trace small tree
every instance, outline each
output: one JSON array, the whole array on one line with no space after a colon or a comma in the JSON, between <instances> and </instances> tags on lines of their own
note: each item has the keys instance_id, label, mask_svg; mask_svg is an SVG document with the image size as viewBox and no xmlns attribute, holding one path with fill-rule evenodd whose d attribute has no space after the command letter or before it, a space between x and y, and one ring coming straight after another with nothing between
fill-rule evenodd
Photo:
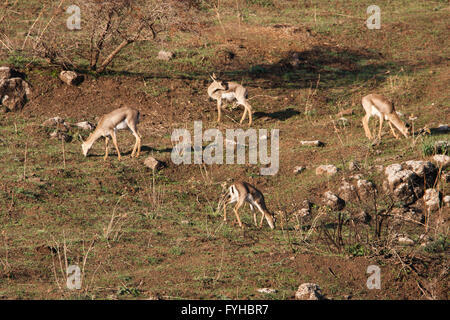
<instances>
[{"instance_id":1,"label":"small tree","mask_svg":"<svg viewBox=\"0 0 450 320\"><path fill-rule=\"evenodd\" d=\"M155 41L158 35L164 31L177 29L182 26L185 30L188 11L191 7L187 1L168 0L164 1L156 0L80 0L70 3L79 6L81 14L81 31L71 31L66 28L67 15L61 8L62 1L58 3L47 2L46 14L47 23L42 20L39 27L31 33L28 49L34 55L45 59L52 64L62 65L66 67L77 67L80 59L88 62L88 69L102 73L124 48L137 41Z\"/></svg>"}]
</instances>

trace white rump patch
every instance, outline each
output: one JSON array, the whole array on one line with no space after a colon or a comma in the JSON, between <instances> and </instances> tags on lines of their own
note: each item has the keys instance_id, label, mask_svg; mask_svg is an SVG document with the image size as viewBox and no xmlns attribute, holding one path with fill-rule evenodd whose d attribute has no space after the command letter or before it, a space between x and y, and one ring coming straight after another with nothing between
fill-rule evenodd
<instances>
[{"instance_id":1,"label":"white rump patch","mask_svg":"<svg viewBox=\"0 0 450 320\"><path fill-rule=\"evenodd\" d=\"M235 93L233 92L225 92L227 93L222 93L222 99L225 99L230 102L234 100L236 97L235 98Z\"/></svg>"},{"instance_id":2,"label":"white rump patch","mask_svg":"<svg viewBox=\"0 0 450 320\"><path fill-rule=\"evenodd\" d=\"M126 129L128 128L128 124L127 124L126 120L123 120L123 121L117 124L115 128L117 130L121 130Z\"/></svg>"}]
</instances>

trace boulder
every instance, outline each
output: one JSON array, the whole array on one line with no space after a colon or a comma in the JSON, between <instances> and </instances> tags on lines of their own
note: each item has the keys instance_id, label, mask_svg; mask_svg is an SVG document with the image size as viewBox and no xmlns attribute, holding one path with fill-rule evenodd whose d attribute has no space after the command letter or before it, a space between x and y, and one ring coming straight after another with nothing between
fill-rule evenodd
<instances>
[{"instance_id":1,"label":"boulder","mask_svg":"<svg viewBox=\"0 0 450 320\"><path fill-rule=\"evenodd\" d=\"M332 210L337 211L338 211L342 210L345 206L345 201L330 191L328 191L324 193L324 198L323 200L325 205L329 206Z\"/></svg>"},{"instance_id":2,"label":"boulder","mask_svg":"<svg viewBox=\"0 0 450 320\"><path fill-rule=\"evenodd\" d=\"M3 66L1 67L0 68L0 80L7 79L11 78L12 76L12 69L8 67L4 66Z\"/></svg>"},{"instance_id":3,"label":"boulder","mask_svg":"<svg viewBox=\"0 0 450 320\"><path fill-rule=\"evenodd\" d=\"M440 206L440 193L439 191L435 189L430 188L425 190L425 195L424 193L423 199L427 208L428 212L430 213L438 210Z\"/></svg>"},{"instance_id":4,"label":"boulder","mask_svg":"<svg viewBox=\"0 0 450 320\"><path fill-rule=\"evenodd\" d=\"M443 203L446 207L450 207L450 195L446 195L443 199Z\"/></svg>"},{"instance_id":5,"label":"boulder","mask_svg":"<svg viewBox=\"0 0 450 320\"><path fill-rule=\"evenodd\" d=\"M295 294L295 299L298 300L322 300L323 296L321 292L321 288L316 284L312 283L304 283L299 286L297 291Z\"/></svg>"},{"instance_id":6,"label":"boulder","mask_svg":"<svg viewBox=\"0 0 450 320\"><path fill-rule=\"evenodd\" d=\"M298 174L302 172L307 168L303 166L296 166L293 171L293 173Z\"/></svg>"},{"instance_id":7,"label":"boulder","mask_svg":"<svg viewBox=\"0 0 450 320\"><path fill-rule=\"evenodd\" d=\"M69 85L77 85L81 83L84 79L84 76L80 75L73 71L69 71L63 70L59 75L60 80Z\"/></svg>"},{"instance_id":8,"label":"boulder","mask_svg":"<svg viewBox=\"0 0 450 320\"><path fill-rule=\"evenodd\" d=\"M402 234L398 234L396 237L396 241L397 240L399 244L404 245L413 245L414 243L415 242L406 235Z\"/></svg>"},{"instance_id":9,"label":"boulder","mask_svg":"<svg viewBox=\"0 0 450 320\"><path fill-rule=\"evenodd\" d=\"M168 61L174 58L174 56L175 56L173 52L161 50L158 53L157 59L161 60Z\"/></svg>"},{"instance_id":10,"label":"boulder","mask_svg":"<svg viewBox=\"0 0 450 320\"><path fill-rule=\"evenodd\" d=\"M0 79L0 104L6 107L10 111L20 111L31 97L32 93L31 87L24 79L18 78Z\"/></svg>"},{"instance_id":11,"label":"boulder","mask_svg":"<svg viewBox=\"0 0 450 320\"><path fill-rule=\"evenodd\" d=\"M164 162L158 160L153 157L149 156L144 161L144 165L153 170L158 170L164 167Z\"/></svg>"},{"instance_id":12,"label":"boulder","mask_svg":"<svg viewBox=\"0 0 450 320\"><path fill-rule=\"evenodd\" d=\"M320 165L320 166L316 168L316 175L321 175L326 174L330 176L331 176L337 173L338 170L336 166L332 165Z\"/></svg>"},{"instance_id":13,"label":"boulder","mask_svg":"<svg viewBox=\"0 0 450 320\"><path fill-rule=\"evenodd\" d=\"M442 154L437 154L433 156L432 161L436 163L439 168L446 169L450 164L450 156L449 156Z\"/></svg>"},{"instance_id":14,"label":"boulder","mask_svg":"<svg viewBox=\"0 0 450 320\"><path fill-rule=\"evenodd\" d=\"M84 122L79 122L74 124L74 126L75 126L82 129L82 130L86 130L91 131L95 129L95 125L87 121L82 121Z\"/></svg>"},{"instance_id":15,"label":"boulder","mask_svg":"<svg viewBox=\"0 0 450 320\"><path fill-rule=\"evenodd\" d=\"M54 127L58 125L65 125L65 120L58 116L55 117L51 118L50 118L46 120L42 123L42 126L49 127Z\"/></svg>"},{"instance_id":16,"label":"boulder","mask_svg":"<svg viewBox=\"0 0 450 320\"><path fill-rule=\"evenodd\" d=\"M357 196L356 190L354 186L348 182L344 180L341 185L338 191L339 196L344 200L347 202L350 201L354 200L358 197Z\"/></svg>"},{"instance_id":17,"label":"boulder","mask_svg":"<svg viewBox=\"0 0 450 320\"><path fill-rule=\"evenodd\" d=\"M357 181L357 186L358 192L360 199L368 199L372 200L373 199L373 195L376 194L377 191L374 184L367 180L361 179Z\"/></svg>"}]
</instances>

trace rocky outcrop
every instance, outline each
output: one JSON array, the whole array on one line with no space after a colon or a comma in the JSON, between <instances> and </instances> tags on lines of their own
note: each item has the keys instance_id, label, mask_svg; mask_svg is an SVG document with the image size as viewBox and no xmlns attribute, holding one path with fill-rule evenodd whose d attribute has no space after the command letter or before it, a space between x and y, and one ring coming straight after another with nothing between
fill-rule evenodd
<instances>
[{"instance_id":1,"label":"rocky outcrop","mask_svg":"<svg viewBox=\"0 0 450 320\"><path fill-rule=\"evenodd\" d=\"M19 73L12 69L8 67L0 67L0 105L3 105L9 111L18 111L22 110L27 101L31 98L32 93L31 86L24 80L20 77L16 76Z\"/></svg>"}]
</instances>

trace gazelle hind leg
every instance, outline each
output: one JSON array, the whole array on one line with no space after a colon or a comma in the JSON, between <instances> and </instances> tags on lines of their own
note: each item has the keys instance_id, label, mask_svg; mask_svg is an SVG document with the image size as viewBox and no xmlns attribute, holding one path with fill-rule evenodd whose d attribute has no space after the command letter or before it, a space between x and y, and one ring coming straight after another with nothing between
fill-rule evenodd
<instances>
[{"instance_id":1,"label":"gazelle hind leg","mask_svg":"<svg viewBox=\"0 0 450 320\"><path fill-rule=\"evenodd\" d=\"M238 201L234 209L234 212L236 216L238 223L241 228L243 228L242 222L241 222L238 211L241 206L243 205L244 201L242 200L238 200Z\"/></svg>"},{"instance_id":2,"label":"gazelle hind leg","mask_svg":"<svg viewBox=\"0 0 450 320\"><path fill-rule=\"evenodd\" d=\"M116 149L118 155L118 159L119 161L121 160L121 156L117 141L116 133L113 130L111 134L113 142L113 143Z\"/></svg>"},{"instance_id":3,"label":"gazelle hind leg","mask_svg":"<svg viewBox=\"0 0 450 320\"><path fill-rule=\"evenodd\" d=\"M137 131L137 128L134 128L130 127L130 129L136 140L135 143L133 150L131 154L131 158L132 157L134 156L139 157L141 146L141 137ZM137 150L137 155L136 153Z\"/></svg>"},{"instance_id":4,"label":"gazelle hind leg","mask_svg":"<svg viewBox=\"0 0 450 320\"><path fill-rule=\"evenodd\" d=\"M369 117L366 113L366 117L365 115L362 120L363 126L365 133L366 137L370 140L373 138L368 124L369 122Z\"/></svg>"},{"instance_id":5,"label":"gazelle hind leg","mask_svg":"<svg viewBox=\"0 0 450 320\"><path fill-rule=\"evenodd\" d=\"M218 99L217 101L218 117L217 122L220 123L221 121L221 99Z\"/></svg>"}]
</instances>

